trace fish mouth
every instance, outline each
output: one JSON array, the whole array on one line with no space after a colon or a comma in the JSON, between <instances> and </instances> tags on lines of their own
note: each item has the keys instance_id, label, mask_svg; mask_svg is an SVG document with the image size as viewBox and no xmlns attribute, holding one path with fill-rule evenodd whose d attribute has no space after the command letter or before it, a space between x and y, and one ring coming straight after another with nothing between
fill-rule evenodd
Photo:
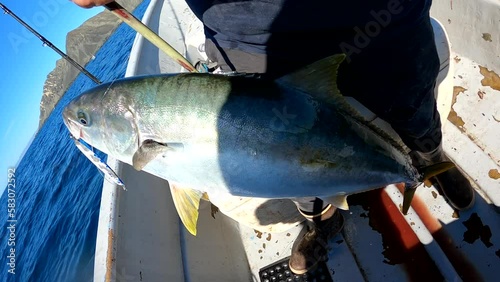
<instances>
[{"instance_id":1,"label":"fish mouth","mask_svg":"<svg viewBox=\"0 0 500 282\"><path fill-rule=\"evenodd\" d=\"M79 139L81 138L83 134L82 135L81 125L75 121L71 118L71 114L69 110L67 109L65 109L63 113L63 121L70 133L74 138Z\"/></svg>"}]
</instances>

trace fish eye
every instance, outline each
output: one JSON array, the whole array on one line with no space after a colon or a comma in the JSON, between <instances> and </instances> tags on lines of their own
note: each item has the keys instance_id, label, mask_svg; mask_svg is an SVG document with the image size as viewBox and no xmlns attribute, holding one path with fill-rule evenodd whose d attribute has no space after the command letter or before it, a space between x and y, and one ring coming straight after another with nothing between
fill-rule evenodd
<instances>
[{"instance_id":1,"label":"fish eye","mask_svg":"<svg viewBox=\"0 0 500 282\"><path fill-rule=\"evenodd\" d=\"M86 126L90 123L89 122L87 115L83 112L78 112L77 115L78 120L82 125Z\"/></svg>"}]
</instances>

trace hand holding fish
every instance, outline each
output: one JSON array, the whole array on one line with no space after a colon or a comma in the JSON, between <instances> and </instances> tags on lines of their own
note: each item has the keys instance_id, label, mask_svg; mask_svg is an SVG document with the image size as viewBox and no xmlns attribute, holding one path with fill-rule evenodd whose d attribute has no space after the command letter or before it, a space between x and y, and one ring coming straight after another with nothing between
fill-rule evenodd
<instances>
[{"instance_id":1,"label":"hand holding fish","mask_svg":"<svg viewBox=\"0 0 500 282\"><path fill-rule=\"evenodd\" d=\"M113 2L113 0L71 0L76 4L84 8L91 8L97 6L102 6L109 3Z\"/></svg>"}]
</instances>

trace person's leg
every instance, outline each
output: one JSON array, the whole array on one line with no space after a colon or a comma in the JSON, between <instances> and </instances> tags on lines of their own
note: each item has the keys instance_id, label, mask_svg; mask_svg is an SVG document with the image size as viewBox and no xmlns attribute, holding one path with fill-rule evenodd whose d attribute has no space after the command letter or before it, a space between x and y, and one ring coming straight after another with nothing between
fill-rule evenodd
<instances>
[{"instance_id":1,"label":"person's leg","mask_svg":"<svg viewBox=\"0 0 500 282\"><path fill-rule=\"evenodd\" d=\"M364 40L363 45L359 44L360 37L354 30L363 28L366 26L346 27L338 30L324 31L321 38L325 42L306 42L298 46L313 46L314 51L304 52L305 48L298 48L296 44L284 44L290 53L298 54L298 58L287 56L280 56L280 51L269 55L251 54L238 50L218 48L214 45L206 45L209 58L219 63L224 71L255 72L271 72L271 77L278 77L287 69L293 70L318 60L318 53L323 57L347 51L342 47L351 46L354 53L347 54L347 60L340 67L337 81L341 93L347 96L352 96L380 117L389 122L410 149L414 151L415 165L426 165L447 159L441 148L442 136L440 123L433 92L439 70L439 63L430 18L427 12L420 20L400 22L393 21L381 29L379 33ZM295 265L294 261L301 262L292 268L299 272L309 269L311 265L308 261L315 263L320 259L313 250L326 250L325 244L328 234L333 234L341 229L343 222L340 213L332 211L323 203L319 214L314 209L310 210L303 206L307 201L300 200L299 210L313 223L310 230L293 250L291 264ZM467 179L455 168L438 176L438 181L446 199L456 208L463 209L470 207L474 201L473 189ZM329 218L323 214L331 214L336 215ZM326 53L325 47L329 48Z\"/></svg>"},{"instance_id":2,"label":"person's leg","mask_svg":"<svg viewBox=\"0 0 500 282\"><path fill-rule=\"evenodd\" d=\"M301 274L305 273L315 266L320 261L325 259L328 253L328 240L340 232L343 227L344 219L341 213L337 211L337 208L325 202L319 198L313 197L308 198L297 198L293 199L300 213L306 218L308 225L308 229L304 236L302 237L294 244L289 262L289 266L292 272L296 274Z\"/></svg>"},{"instance_id":3,"label":"person's leg","mask_svg":"<svg viewBox=\"0 0 500 282\"><path fill-rule=\"evenodd\" d=\"M216 45L211 39L207 38L205 42L205 48L207 56L211 61L216 62L218 67L220 68L222 72L227 72L236 71L240 73L266 73L266 55L251 53L235 49L222 48L222 47Z\"/></svg>"},{"instance_id":4,"label":"person's leg","mask_svg":"<svg viewBox=\"0 0 500 282\"><path fill-rule=\"evenodd\" d=\"M414 161L414 165L418 167L449 160L442 150L442 135L440 119L434 95L434 89L439 69L439 62L429 15L420 22L408 27L402 26L396 26L389 32L398 36L384 36L380 42L374 42L373 48L368 47L357 56L353 56L351 63L343 64L339 72L339 88L343 93L355 98L391 125L409 148L413 151L411 155ZM474 202L474 192L469 181L456 167L439 175L433 179L438 185L450 205L459 210L466 209L472 206Z\"/></svg>"}]
</instances>

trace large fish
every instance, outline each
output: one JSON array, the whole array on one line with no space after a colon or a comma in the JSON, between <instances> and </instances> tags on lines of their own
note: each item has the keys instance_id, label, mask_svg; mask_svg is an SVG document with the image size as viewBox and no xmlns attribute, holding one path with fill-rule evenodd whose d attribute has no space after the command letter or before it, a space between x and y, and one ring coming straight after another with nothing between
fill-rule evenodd
<instances>
[{"instance_id":1,"label":"large fish","mask_svg":"<svg viewBox=\"0 0 500 282\"><path fill-rule=\"evenodd\" d=\"M176 207L182 220L190 232L195 233L198 203L204 192L211 197L222 197L226 195L273 198L326 197L337 206L344 206L347 195L402 182L412 187L423 180L423 176L416 170L403 146L379 129L368 123L345 100L336 87L337 68L345 56L337 55L322 60L292 74L274 81L269 81L243 77L205 74L182 74L136 77L116 81L93 88L71 102L64 110L64 121L73 136L83 140L102 151L135 167L190 189L172 189Z\"/></svg>"}]
</instances>

